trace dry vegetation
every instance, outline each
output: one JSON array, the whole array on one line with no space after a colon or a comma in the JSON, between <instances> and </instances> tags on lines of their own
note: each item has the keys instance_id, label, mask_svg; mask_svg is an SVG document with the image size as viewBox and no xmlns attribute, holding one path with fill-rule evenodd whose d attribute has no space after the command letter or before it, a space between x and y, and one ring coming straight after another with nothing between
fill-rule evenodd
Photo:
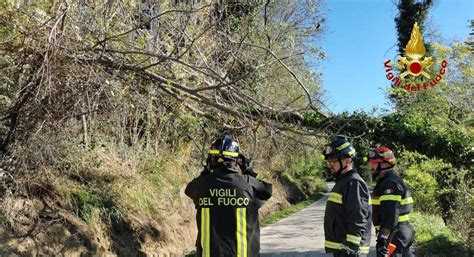
<instances>
[{"instance_id":1,"label":"dry vegetation","mask_svg":"<svg viewBox=\"0 0 474 257\"><path fill-rule=\"evenodd\" d=\"M156 2L150 1L8 1L0 3L0 146L2 177L0 191L0 253L28 256L39 254L72 256L95 255L139 256L182 252L193 248L195 235L194 212L191 202L182 193L183 187L190 179L199 173L210 143L216 135L226 129L239 140L244 150L253 158L257 170L276 185L275 196L263 210L263 214L287 206L288 202L312 193L320 188L299 184L314 173L298 171L306 161L313 158L320 127L304 128L302 111L311 111L314 118L325 119L320 100L319 79L303 56L312 54L314 63L324 56L322 50L309 46L317 40L323 20L319 1L250 1L244 4L230 1L226 4L203 3L196 5L178 4L174 1Z\"/></svg>"}]
</instances>

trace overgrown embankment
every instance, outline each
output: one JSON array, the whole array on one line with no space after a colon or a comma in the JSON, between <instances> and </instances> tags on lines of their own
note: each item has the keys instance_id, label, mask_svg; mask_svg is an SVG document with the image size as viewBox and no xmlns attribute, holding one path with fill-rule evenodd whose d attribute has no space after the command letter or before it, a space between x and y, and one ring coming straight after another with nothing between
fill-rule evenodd
<instances>
[{"instance_id":1,"label":"overgrown embankment","mask_svg":"<svg viewBox=\"0 0 474 257\"><path fill-rule=\"evenodd\" d=\"M20 183L24 193L20 195L10 191L3 195L2 230L1 251L6 254L17 254L24 256L43 254L76 254L80 252L92 255L104 255L131 256L161 254L179 254L193 249L197 231L195 223L195 213L193 204L183 193L183 187L200 172L200 162L194 158L192 143L181 143L179 148L169 152L163 147L158 149L164 153L153 154L140 147L120 146L104 143L93 149L85 149L81 146L69 146L62 153L61 162L52 167L42 166L42 177L30 176ZM264 178L274 184L274 195L262 209L261 214L265 215L289 206L291 202L301 201L324 187L324 182L315 171L313 154L306 157L282 153L278 155L261 156L255 159L256 169ZM312 180L311 187L307 186L308 180Z\"/></svg>"},{"instance_id":2,"label":"overgrown embankment","mask_svg":"<svg viewBox=\"0 0 474 257\"><path fill-rule=\"evenodd\" d=\"M199 174L211 142L225 130L240 142L245 153L254 159L256 170L275 185L274 196L262 210L262 214L278 210L318 190L314 173L289 167L301 163L301 157L319 146L319 127L303 128L301 111L308 111L321 120L326 116L321 110L319 74L311 68L325 55L314 43L322 31L324 20L320 2L308 4L297 1L271 1L266 4L261 1L210 3L203 1L197 4L180 1L1 1L0 6L0 148L0 253L7 255L33 256L38 255L140 256L156 254L179 253L193 247L196 233L192 202L181 193L186 183ZM309 64L307 54L315 56ZM299 145L303 142L307 145L303 150Z\"/></svg>"}]
</instances>

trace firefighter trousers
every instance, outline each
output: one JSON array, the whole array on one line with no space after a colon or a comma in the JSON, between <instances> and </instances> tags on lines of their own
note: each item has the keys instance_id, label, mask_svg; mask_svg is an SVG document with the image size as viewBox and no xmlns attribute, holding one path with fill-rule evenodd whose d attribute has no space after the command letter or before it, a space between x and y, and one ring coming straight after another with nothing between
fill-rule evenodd
<instances>
[{"instance_id":1,"label":"firefighter trousers","mask_svg":"<svg viewBox=\"0 0 474 257\"><path fill-rule=\"evenodd\" d=\"M412 246L414 242L415 234L415 232L413 226L409 223L404 223L400 224L399 223L397 234L395 238L394 238L392 242L396 245L396 249L392 255L390 256L393 257L415 257ZM377 257L380 257L380 255L377 255Z\"/></svg>"}]
</instances>

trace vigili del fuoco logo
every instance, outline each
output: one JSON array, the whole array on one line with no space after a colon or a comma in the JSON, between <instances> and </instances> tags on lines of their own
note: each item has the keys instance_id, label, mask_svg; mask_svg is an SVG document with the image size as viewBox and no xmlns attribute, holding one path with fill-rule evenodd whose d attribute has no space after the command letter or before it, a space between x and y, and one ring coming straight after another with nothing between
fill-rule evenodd
<instances>
[{"instance_id":1,"label":"vigili del fuoco logo","mask_svg":"<svg viewBox=\"0 0 474 257\"><path fill-rule=\"evenodd\" d=\"M425 57L425 49L423 39L418 25L415 21L410 38L405 48L405 55L401 57L399 55L398 60L399 67L403 72L397 77L392 71L392 66L390 60L385 61L384 65L387 79L392 82L392 86L397 87L401 87L408 91L420 91L422 87L425 91L430 87L434 87L437 83L441 81L446 71L448 63L446 60L442 60L441 67L435 77L429 72L433 64L433 57ZM409 76L415 78L414 80L406 81ZM415 83L411 81L419 81Z\"/></svg>"}]
</instances>

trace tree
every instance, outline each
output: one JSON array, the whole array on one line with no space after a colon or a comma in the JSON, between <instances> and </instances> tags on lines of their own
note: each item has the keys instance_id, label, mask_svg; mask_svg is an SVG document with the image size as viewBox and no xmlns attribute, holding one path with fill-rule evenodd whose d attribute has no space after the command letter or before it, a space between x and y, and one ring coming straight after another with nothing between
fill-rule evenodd
<instances>
[{"instance_id":1,"label":"tree","mask_svg":"<svg viewBox=\"0 0 474 257\"><path fill-rule=\"evenodd\" d=\"M245 1L85 1L41 1L1 1L0 6L0 155L0 167L9 180L1 180L0 215L2 222L0 231L23 236L27 232L33 237L53 223L73 229L71 237L58 238L65 245L57 252L85 245L89 255L100 255L104 245L112 246L110 251L126 256L136 255L145 239L156 245L166 245L167 232L157 227L157 222L166 222L171 210L181 209L184 216L190 214L179 197L180 188L195 172L205 159L209 142L225 129L247 147L245 152L269 162L276 159L278 170L285 169L294 154L302 155L301 142L313 146L317 140L311 136L321 130L318 126L305 126L304 117L309 112L314 120L324 120L318 74L312 70L304 55L314 53L316 63L323 54L321 50L311 45L321 33L324 21L320 2L307 0ZM24 201L39 202L56 217L52 220L25 209L14 209ZM41 251L48 242L42 241L26 251ZM99 240L91 231L98 230L106 235ZM86 226L95 217L99 226ZM162 166L166 163L172 168L172 172ZM67 240L84 243L71 245ZM268 179L276 176L267 171Z\"/></svg>"},{"instance_id":2,"label":"tree","mask_svg":"<svg viewBox=\"0 0 474 257\"><path fill-rule=\"evenodd\" d=\"M423 32L424 22L428 13L429 9L432 5L434 1L432 0L425 0L421 1L413 0L397 0L397 3L396 3L399 13L395 19L397 33L399 54L403 56L405 47L409 41L411 32L414 25L417 21Z\"/></svg>"},{"instance_id":3,"label":"tree","mask_svg":"<svg viewBox=\"0 0 474 257\"><path fill-rule=\"evenodd\" d=\"M171 101L178 102L196 116L218 123L225 123L227 128L245 127L262 123L278 129L291 127L302 120L299 110L320 111L317 74L311 72L303 56L310 50L309 43L320 32L319 27L323 20L318 10L319 2L297 0L299 1L250 2L244 5L225 1L219 4L196 3L192 5L178 5L171 3L154 4L149 1L138 5L133 1L100 3L86 1L58 3L44 1L16 6L7 2L2 4L2 35L10 40L4 42L3 68L12 74L5 73L3 87L9 88L10 95L21 92L18 98L11 97L2 118L3 131L0 141L0 150L5 152L14 139L28 138L42 124L41 130L77 116L82 120L82 131L86 139L89 123L96 113L125 112L132 104L141 117L139 123L147 124L146 129L153 130L150 114L156 109L167 108L162 104ZM224 16L212 16L217 12L226 12ZM136 101L145 95L146 102Z\"/></svg>"}]
</instances>

